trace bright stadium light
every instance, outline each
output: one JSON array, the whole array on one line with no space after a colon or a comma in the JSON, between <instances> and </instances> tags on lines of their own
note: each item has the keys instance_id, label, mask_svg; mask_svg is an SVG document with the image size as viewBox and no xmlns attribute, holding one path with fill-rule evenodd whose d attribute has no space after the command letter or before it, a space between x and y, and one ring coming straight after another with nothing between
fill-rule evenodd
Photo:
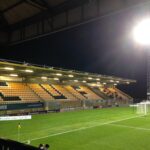
<instances>
[{"instance_id":1,"label":"bright stadium light","mask_svg":"<svg viewBox=\"0 0 150 150\"><path fill-rule=\"evenodd\" d=\"M47 80L47 77L43 76L42 75L41 79Z\"/></svg>"},{"instance_id":2,"label":"bright stadium light","mask_svg":"<svg viewBox=\"0 0 150 150\"><path fill-rule=\"evenodd\" d=\"M93 84L90 85L93 86L93 87L97 85L93 83Z\"/></svg>"},{"instance_id":3,"label":"bright stadium light","mask_svg":"<svg viewBox=\"0 0 150 150\"><path fill-rule=\"evenodd\" d=\"M89 81L90 80L94 79L92 77L88 77Z\"/></svg>"},{"instance_id":4,"label":"bright stadium light","mask_svg":"<svg viewBox=\"0 0 150 150\"><path fill-rule=\"evenodd\" d=\"M18 77L18 75L16 74L10 74L10 76L14 77Z\"/></svg>"},{"instance_id":5,"label":"bright stadium light","mask_svg":"<svg viewBox=\"0 0 150 150\"><path fill-rule=\"evenodd\" d=\"M34 72L33 71L33 70L26 69L25 72L30 73Z\"/></svg>"},{"instance_id":6,"label":"bright stadium light","mask_svg":"<svg viewBox=\"0 0 150 150\"><path fill-rule=\"evenodd\" d=\"M100 79L98 78L95 79L98 81L100 81Z\"/></svg>"},{"instance_id":7,"label":"bright stadium light","mask_svg":"<svg viewBox=\"0 0 150 150\"><path fill-rule=\"evenodd\" d=\"M74 82L78 82L78 80L74 80Z\"/></svg>"},{"instance_id":8,"label":"bright stadium light","mask_svg":"<svg viewBox=\"0 0 150 150\"><path fill-rule=\"evenodd\" d=\"M136 42L144 46L150 46L150 18L145 18L136 25L133 30L133 37ZM150 52L148 49L147 51L147 99L150 100L150 69L149 71L150 65Z\"/></svg>"},{"instance_id":9,"label":"bright stadium light","mask_svg":"<svg viewBox=\"0 0 150 150\"><path fill-rule=\"evenodd\" d=\"M138 23L136 27L134 27L133 32L133 36L135 41L140 44L145 45L150 45L150 18L146 18L148 19L145 19Z\"/></svg>"},{"instance_id":10,"label":"bright stadium light","mask_svg":"<svg viewBox=\"0 0 150 150\"><path fill-rule=\"evenodd\" d=\"M11 67L6 67L3 69L13 71L15 69Z\"/></svg>"},{"instance_id":11,"label":"bright stadium light","mask_svg":"<svg viewBox=\"0 0 150 150\"><path fill-rule=\"evenodd\" d=\"M60 73L55 74L58 76L62 76L62 74Z\"/></svg>"},{"instance_id":12,"label":"bright stadium light","mask_svg":"<svg viewBox=\"0 0 150 150\"><path fill-rule=\"evenodd\" d=\"M68 74L68 77L73 78L74 76L70 74L69 76Z\"/></svg>"},{"instance_id":13,"label":"bright stadium light","mask_svg":"<svg viewBox=\"0 0 150 150\"><path fill-rule=\"evenodd\" d=\"M58 81L60 79L58 78L54 78L55 81Z\"/></svg>"}]
</instances>

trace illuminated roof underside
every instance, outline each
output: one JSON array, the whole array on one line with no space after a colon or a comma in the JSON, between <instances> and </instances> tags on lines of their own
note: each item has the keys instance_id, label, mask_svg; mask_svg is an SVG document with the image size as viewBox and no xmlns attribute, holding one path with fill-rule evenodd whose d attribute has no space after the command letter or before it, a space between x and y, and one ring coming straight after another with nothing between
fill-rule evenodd
<instances>
[{"instance_id":1,"label":"illuminated roof underside","mask_svg":"<svg viewBox=\"0 0 150 150\"><path fill-rule=\"evenodd\" d=\"M86 84L94 86L107 85L111 85L126 84L135 83L136 81L134 80L126 79L118 77L102 75L93 73L84 72L59 68L51 67L47 66L43 66L26 63L17 62L5 60L0 60L0 80L3 81L15 81L34 82L50 82L54 83L71 84Z\"/></svg>"}]
</instances>

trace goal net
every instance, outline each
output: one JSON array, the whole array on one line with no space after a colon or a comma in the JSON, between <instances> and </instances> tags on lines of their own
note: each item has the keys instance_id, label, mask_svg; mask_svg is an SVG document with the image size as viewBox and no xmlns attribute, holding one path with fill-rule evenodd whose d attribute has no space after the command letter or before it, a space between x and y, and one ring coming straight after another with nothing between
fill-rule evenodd
<instances>
[{"instance_id":1,"label":"goal net","mask_svg":"<svg viewBox=\"0 0 150 150\"><path fill-rule=\"evenodd\" d=\"M137 114L145 115L150 114L150 101L144 101L137 104Z\"/></svg>"}]
</instances>

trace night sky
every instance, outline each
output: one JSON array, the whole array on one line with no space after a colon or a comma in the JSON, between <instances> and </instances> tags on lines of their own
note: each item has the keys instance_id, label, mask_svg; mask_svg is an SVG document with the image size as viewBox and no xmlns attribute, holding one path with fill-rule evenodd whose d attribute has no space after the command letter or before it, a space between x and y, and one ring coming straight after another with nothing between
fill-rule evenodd
<instances>
[{"instance_id":1,"label":"night sky","mask_svg":"<svg viewBox=\"0 0 150 150\"><path fill-rule=\"evenodd\" d=\"M99 20L86 24L67 30L44 37L13 46L6 49L0 51L0 57L4 59L16 60L21 62L25 61L30 63L47 65L56 67L60 67L68 69L72 69L90 72L100 73L101 74L118 76L137 80L137 83L129 86L125 86L121 88L136 98L146 98L146 52L144 47L138 45L134 42L132 37L131 32L137 20L140 16L139 10L135 9L136 10L130 9L114 15L109 16Z\"/></svg>"}]
</instances>

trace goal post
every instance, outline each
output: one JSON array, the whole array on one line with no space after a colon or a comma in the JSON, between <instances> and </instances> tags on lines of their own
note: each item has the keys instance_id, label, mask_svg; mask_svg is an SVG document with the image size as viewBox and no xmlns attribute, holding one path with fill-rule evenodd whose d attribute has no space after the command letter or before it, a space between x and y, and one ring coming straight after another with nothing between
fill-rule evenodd
<instances>
[{"instance_id":1,"label":"goal post","mask_svg":"<svg viewBox=\"0 0 150 150\"><path fill-rule=\"evenodd\" d=\"M150 114L150 101L144 101L137 104L137 114L144 115Z\"/></svg>"}]
</instances>

